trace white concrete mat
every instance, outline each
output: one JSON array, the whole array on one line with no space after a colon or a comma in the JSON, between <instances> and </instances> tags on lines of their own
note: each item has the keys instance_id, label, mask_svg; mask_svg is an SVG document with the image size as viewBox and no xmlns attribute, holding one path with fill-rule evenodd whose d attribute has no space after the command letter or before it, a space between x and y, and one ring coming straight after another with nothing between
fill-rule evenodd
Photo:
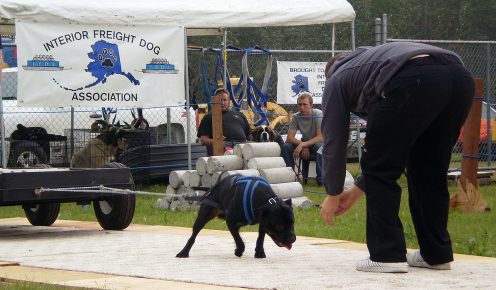
<instances>
[{"instance_id":1,"label":"white concrete mat","mask_svg":"<svg viewBox=\"0 0 496 290\"><path fill-rule=\"evenodd\" d=\"M96 223L59 221L52 227L32 227L21 219L0 219L0 261L15 262L21 265L57 269L61 269L129 276L239 287L275 289L489 289L495 288L496 259L467 256L457 256L451 271L436 271L411 267L408 274L363 273L355 270L355 261L366 257L367 253L362 246L350 242L298 237L291 251L275 246L270 238L266 237L265 247L267 259L257 259L253 257L257 233L241 233L247 247L244 256L240 258L234 256L234 243L229 233L220 231L201 231L190 253L190 258L182 259L175 258L176 253L180 251L189 237L190 229L169 227L133 225L125 231L106 231L99 229Z\"/></svg>"}]
</instances>

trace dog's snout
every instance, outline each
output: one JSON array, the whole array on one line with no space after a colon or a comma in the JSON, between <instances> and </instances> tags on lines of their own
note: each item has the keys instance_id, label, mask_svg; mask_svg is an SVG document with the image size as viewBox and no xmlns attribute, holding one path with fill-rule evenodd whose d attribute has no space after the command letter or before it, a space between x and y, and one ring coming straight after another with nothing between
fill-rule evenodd
<instances>
[{"instance_id":1,"label":"dog's snout","mask_svg":"<svg viewBox=\"0 0 496 290\"><path fill-rule=\"evenodd\" d=\"M264 130L261 134L261 141L264 142L268 142L270 141L270 137L268 132L265 131L265 128Z\"/></svg>"}]
</instances>

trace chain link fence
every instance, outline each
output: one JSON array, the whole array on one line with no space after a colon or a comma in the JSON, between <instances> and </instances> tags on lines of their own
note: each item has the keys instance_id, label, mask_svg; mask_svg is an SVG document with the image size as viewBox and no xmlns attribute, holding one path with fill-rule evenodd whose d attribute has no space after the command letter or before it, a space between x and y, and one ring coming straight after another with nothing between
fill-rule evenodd
<instances>
[{"instance_id":1,"label":"chain link fence","mask_svg":"<svg viewBox=\"0 0 496 290\"><path fill-rule=\"evenodd\" d=\"M387 42L396 42L400 41L417 42L425 43L450 50L460 55L469 71L478 79L482 79L484 83L484 89L483 104L481 118L481 128L479 148L479 167L494 167L496 159L496 135L495 131L496 109L496 42L468 41L427 40L395 39L388 39ZM461 166L463 143L463 139L459 138L458 143L453 147L452 160L450 167L451 170L459 170Z\"/></svg>"},{"instance_id":2,"label":"chain link fence","mask_svg":"<svg viewBox=\"0 0 496 290\"><path fill-rule=\"evenodd\" d=\"M3 73L1 94L3 101L4 136L6 140L4 150L7 167L30 167L43 164L59 167L69 166L73 155L82 150L99 135L91 130L92 124L97 120L105 119L111 123L130 124L138 117L136 110L109 108L79 108L17 107L17 70L15 57L9 57L8 67L3 69ZM204 85L212 82L216 69L215 65L217 56L215 53L205 53L200 49L189 48L188 52L190 100L194 103L189 107L185 106L143 108L143 115L152 129L137 139L145 139L142 144L137 144L136 137L131 147L153 146L153 144L176 144L197 143L197 128L199 121L195 104L207 104L209 97ZM330 55L330 50L308 50L311 48L316 49L329 48L331 35L330 25L307 27L305 31L317 32L313 43L322 43L316 47L308 42L308 34L289 28L280 28L258 29L254 35L251 29L241 29L229 35L234 43L243 48L247 47L242 43L260 43L268 48L275 46L286 50L272 50L273 58L272 69L268 90L268 101L277 105L277 61L295 61L326 62ZM267 64L267 55L250 55L248 61L250 75L257 87L261 87ZM240 76L242 53L229 53L227 64L231 77ZM200 43L218 44L215 48L222 47L223 36L202 37ZM15 56L15 37L8 37L12 41L4 42L4 54L9 49L9 56ZM297 111L296 105L281 105L284 111L278 111L277 115L288 115ZM115 161L125 161L137 157L129 154L114 157ZM140 163L140 170L145 171L144 175L149 176L150 169L146 168L151 162ZM205 153L195 145L192 155L196 158ZM295 46L286 41L288 32L294 40L300 39ZM195 43L198 38L188 37L188 43ZM166 160L156 167L165 167L170 160ZM184 168L186 161L182 159L177 161ZM288 129L281 124L281 133L285 133ZM343 33L338 28L337 33L338 40ZM264 36L256 37L261 31L265 32ZM223 79L219 71L218 80ZM286 31L286 35L282 35L280 31ZM100 158L97 154L93 154L96 159ZM187 132L189 114L189 132Z\"/></svg>"},{"instance_id":3,"label":"chain link fence","mask_svg":"<svg viewBox=\"0 0 496 290\"><path fill-rule=\"evenodd\" d=\"M6 143L6 156L9 166L24 166L28 164L47 163L57 166L68 166L70 157L87 143L91 125L97 119L107 118L111 123L131 124L137 117L137 112L131 109L89 108L34 108L16 107L17 86L17 68L3 68L2 91ZM496 42L458 41L437 41L388 39L388 41L402 41L423 42L451 50L459 54L475 78L483 79L485 84L484 105L481 118L480 167L492 167L496 158L496 135L494 131L496 96ZM196 130L198 123L194 105L188 110L185 106L144 108L143 115L152 129L150 135L151 144L166 144L197 143ZM188 49L190 98L193 103L207 105L208 85L221 85L222 75L217 63L217 54L200 49ZM268 90L268 101L277 104L277 68L276 61L326 62L331 54L331 50L306 50L272 50L273 61ZM267 54L254 54L248 56L248 67L250 76L258 87L262 86L268 59ZM45 133L49 136L47 140L38 142L31 136L15 142L11 142L12 133L22 131L24 127L31 128L43 128L47 132L31 129L36 134ZM227 56L227 67L231 77L240 77L242 70L241 66L243 53L229 52ZM451 169L460 169L463 140L460 139L454 148ZM277 115L297 113L297 106L293 104L278 104L285 111L278 111ZM284 134L287 129L287 124L281 123L277 129ZM188 114L190 114L190 139L186 131ZM221 43L221 37L213 37L213 43ZM252 122L259 117L254 113ZM350 146L350 150L357 152L356 148ZM35 149L26 150L29 146ZM320 109L320 104L314 106ZM81 143L81 139L87 140Z\"/></svg>"},{"instance_id":4,"label":"chain link fence","mask_svg":"<svg viewBox=\"0 0 496 290\"><path fill-rule=\"evenodd\" d=\"M100 108L17 107L17 67L9 67L2 70L1 94L2 98L4 127L5 147L5 158L7 167L29 167L41 164L49 164L53 166L68 166L73 155L84 148L96 136L92 129L92 124L97 120L107 120L110 124L131 125L139 119L138 111L134 109ZM127 135L127 141L134 140L129 148L154 144L182 144L196 142L195 112L185 106L173 106L169 107L157 107L143 108L142 116L147 122L150 128L144 136L138 129L135 134L141 134L141 144L137 144L136 138ZM15 44L10 43L3 46L15 49ZM189 113L190 131L189 137L187 131ZM96 152L94 158L100 158Z\"/></svg>"}]
</instances>

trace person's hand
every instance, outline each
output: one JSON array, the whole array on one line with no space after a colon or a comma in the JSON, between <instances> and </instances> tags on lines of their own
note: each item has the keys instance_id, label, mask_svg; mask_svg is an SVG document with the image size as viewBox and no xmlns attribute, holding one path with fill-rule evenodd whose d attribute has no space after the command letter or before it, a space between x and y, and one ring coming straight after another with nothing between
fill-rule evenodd
<instances>
[{"instance_id":1,"label":"person's hand","mask_svg":"<svg viewBox=\"0 0 496 290\"><path fill-rule=\"evenodd\" d=\"M364 194L364 192L358 187L354 185L349 189L345 190L340 196L340 204L338 209L335 213L336 217L343 214L351 208L355 204L356 200Z\"/></svg>"},{"instance_id":2,"label":"person's hand","mask_svg":"<svg viewBox=\"0 0 496 290\"><path fill-rule=\"evenodd\" d=\"M322 218L326 223L330 225L334 225L334 218L335 214L339 207L340 201L340 197L339 195L335 196L331 195L328 195L324 200L321 205L320 213Z\"/></svg>"},{"instance_id":3,"label":"person's hand","mask_svg":"<svg viewBox=\"0 0 496 290\"><path fill-rule=\"evenodd\" d=\"M300 154L300 156L304 159L308 160L310 157L310 152L309 148L303 148Z\"/></svg>"},{"instance_id":4,"label":"person's hand","mask_svg":"<svg viewBox=\"0 0 496 290\"><path fill-rule=\"evenodd\" d=\"M307 159L308 159L309 154L308 150L309 149L304 147L304 142L302 142L297 145L298 146L294 149L293 153L293 157L295 158L299 158L301 157L305 158L306 157L302 154L307 154L306 160ZM308 152L305 152L305 148L306 150Z\"/></svg>"},{"instance_id":5,"label":"person's hand","mask_svg":"<svg viewBox=\"0 0 496 290\"><path fill-rule=\"evenodd\" d=\"M334 217L344 214L347 211L355 204L356 200L365 193L357 186L353 186L353 187L344 191L340 194L335 196L329 195L325 198L321 205L321 209L320 213L322 218L327 224L332 225L334 224Z\"/></svg>"}]
</instances>

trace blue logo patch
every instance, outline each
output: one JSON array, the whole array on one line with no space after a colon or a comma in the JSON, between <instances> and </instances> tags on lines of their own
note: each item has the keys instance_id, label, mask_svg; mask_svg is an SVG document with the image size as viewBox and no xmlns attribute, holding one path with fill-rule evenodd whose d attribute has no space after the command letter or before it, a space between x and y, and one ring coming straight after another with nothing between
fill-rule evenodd
<instances>
[{"instance_id":1,"label":"blue logo patch","mask_svg":"<svg viewBox=\"0 0 496 290\"><path fill-rule=\"evenodd\" d=\"M302 92L309 92L308 77L301 75L296 75L294 78L293 82L292 80L293 85L291 87L292 90L295 94L296 95Z\"/></svg>"},{"instance_id":2,"label":"blue logo patch","mask_svg":"<svg viewBox=\"0 0 496 290\"><path fill-rule=\"evenodd\" d=\"M122 71L121 66L121 62L119 54L119 50L117 45L103 40L100 40L91 46L93 52L88 53L88 57L94 61L88 63L86 71L91 73L93 77L98 79L94 82L85 86L87 88L94 86L100 83L105 83L108 77L115 74L122 75L128 78L129 81L135 85L139 85L141 83L130 73L126 73Z\"/></svg>"}]
</instances>

